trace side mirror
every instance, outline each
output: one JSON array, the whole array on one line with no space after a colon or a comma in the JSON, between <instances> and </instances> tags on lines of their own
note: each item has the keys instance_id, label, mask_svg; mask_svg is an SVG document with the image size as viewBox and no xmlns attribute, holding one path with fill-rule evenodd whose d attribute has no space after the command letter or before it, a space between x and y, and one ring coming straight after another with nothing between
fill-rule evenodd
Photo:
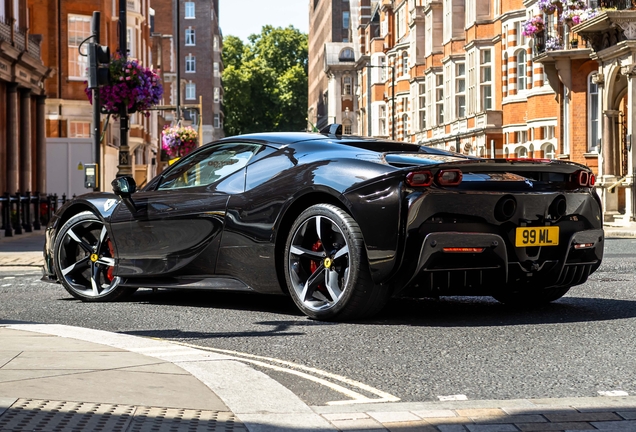
<instances>
[{"instance_id":1,"label":"side mirror","mask_svg":"<svg viewBox=\"0 0 636 432\"><path fill-rule=\"evenodd\" d=\"M114 179L111 183L114 193L119 196L123 198L127 196L130 197L130 195L136 192L136 183L133 177L127 176L123 176Z\"/></svg>"},{"instance_id":2,"label":"side mirror","mask_svg":"<svg viewBox=\"0 0 636 432\"><path fill-rule=\"evenodd\" d=\"M137 209L131 197L132 194L135 193L137 188L135 180L129 176L122 176L114 179L111 183L114 193L120 197L126 206L132 214L136 214Z\"/></svg>"}]
</instances>

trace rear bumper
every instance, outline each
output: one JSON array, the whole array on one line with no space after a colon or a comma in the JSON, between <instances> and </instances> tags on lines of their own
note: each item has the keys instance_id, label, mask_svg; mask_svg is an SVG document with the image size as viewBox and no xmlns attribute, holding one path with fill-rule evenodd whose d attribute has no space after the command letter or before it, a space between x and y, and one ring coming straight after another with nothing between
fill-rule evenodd
<instances>
[{"instance_id":1,"label":"rear bumper","mask_svg":"<svg viewBox=\"0 0 636 432\"><path fill-rule=\"evenodd\" d=\"M409 280L404 280L400 285L412 295L422 294L447 295L489 295L507 286L538 288L574 286L585 282L590 274L596 270L602 261L604 242L604 233L602 229L595 229L576 232L570 236L568 241L561 242L560 246L535 248L532 255L507 250L512 247L500 235L489 233L451 232L437 232L427 234L422 243L416 268ZM467 253L445 252L444 248L459 247L467 248L484 248L481 253ZM574 245L591 244L583 249L577 249ZM510 258L520 255L526 257L524 261Z\"/></svg>"}]
</instances>

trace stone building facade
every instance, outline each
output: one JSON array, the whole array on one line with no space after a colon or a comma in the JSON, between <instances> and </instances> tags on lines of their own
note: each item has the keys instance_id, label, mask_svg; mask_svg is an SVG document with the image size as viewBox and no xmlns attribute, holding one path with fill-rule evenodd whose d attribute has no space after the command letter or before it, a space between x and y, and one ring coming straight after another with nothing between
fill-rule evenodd
<instances>
[{"instance_id":1,"label":"stone building facade","mask_svg":"<svg viewBox=\"0 0 636 432\"><path fill-rule=\"evenodd\" d=\"M33 4L24 0L0 2L0 193L47 192L46 174L45 106L46 100L45 83L54 71L43 63L41 37L32 33Z\"/></svg>"}]
</instances>

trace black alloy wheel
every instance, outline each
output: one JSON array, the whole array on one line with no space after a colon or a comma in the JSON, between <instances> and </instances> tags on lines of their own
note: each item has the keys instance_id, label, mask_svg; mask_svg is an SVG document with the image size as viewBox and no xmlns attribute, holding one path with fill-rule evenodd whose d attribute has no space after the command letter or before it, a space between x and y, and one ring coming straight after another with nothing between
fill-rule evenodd
<instances>
[{"instance_id":1,"label":"black alloy wheel","mask_svg":"<svg viewBox=\"0 0 636 432\"><path fill-rule=\"evenodd\" d=\"M284 269L287 286L294 301L300 310L311 318L325 320L347 320L369 316L378 312L386 304L388 288L374 284L370 274L361 230L353 218L339 207L328 204L319 204L310 207L300 214L292 226L286 244L284 256Z\"/></svg>"},{"instance_id":2,"label":"black alloy wheel","mask_svg":"<svg viewBox=\"0 0 636 432\"><path fill-rule=\"evenodd\" d=\"M86 211L71 217L62 227L56 237L54 248L54 263L57 276L64 287L75 298L85 301L112 301L134 292L135 288L128 288L120 287L121 278L113 275L115 263L115 254L113 245L105 225L97 216L90 211Z\"/></svg>"}]
</instances>

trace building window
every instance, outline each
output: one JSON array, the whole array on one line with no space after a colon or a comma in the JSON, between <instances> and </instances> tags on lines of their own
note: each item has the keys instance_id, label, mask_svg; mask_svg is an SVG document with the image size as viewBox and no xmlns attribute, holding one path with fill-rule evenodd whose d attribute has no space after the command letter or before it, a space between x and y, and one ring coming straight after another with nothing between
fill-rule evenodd
<instances>
[{"instance_id":1,"label":"building window","mask_svg":"<svg viewBox=\"0 0 636 432\"><path fill-rule=\"evenodd\" d=\"M521 50L516 53L517 57L517 85L518 91L526 90L527 86L527 73L526 54L526 50Z\"/></svg>"},{"instance_id":2,"label":"building window","mask_svg":"<svg viewBox=\"0 0 636 432\"><path fill-rule=\"evenodd\" d=\"M478 98L477 93L477 85L478 79L475 60L476 56L476 52L472 49L468 54L468 114L474 114L477 110L477 102Z\"/></svg>"},{"instance_id":3,"label":"building window","mask_svg":"<svg viewBox=\"0 0 636 432\"><path fill-rule=\"evenodd\" d=\"M349 11L344 11L342 14L342 23L343 29L349 29L350 22L350 15Z\"/></svg>"},{"instance_id":4,"label":"building window","mask_svg":"<svg viewBox=\"0 0 636 432\"><path fill-rule=\"evenodd\" d=\"M195 35L195 30L190 27L185 30L185 45L188 46L193 46L196 44Z\"/></svg>"},{"instance_id":5,"label":"building window","mask_svg":"<svg viewBox=\"0 0 636 432\"><path fill-rule=\"evenodd\" d=\"M524 130L519 132L519 138L518 142L520 143L524 143L528 142L528 136L527 131Z\"/></svg>"},{"instance_id":6,"label":"building window","mask_svg":"<svg viewBox=\"0 0 636 432\"><path fill-rule=\"evenodd\" d=\"M489 110L493 108L492 93L492 58L490 49L480 51L480 81L481 103L482 110Z\"/></svg>"},{"instance_id":7,"label":"building window","mask_svg":"<svg viewBox=\"0 0 636 432\"><path fill-rule=\"evenodd\" d=\"M349 48L345 48L339 52L339 61L353 61L355 60L354 56L354 52L353 49Z\"/></svg>"},{"instance_id":8,"label":"building window","mask_svg":"<svg viewBox=\"0 0 636 432\"><path fill-rule=\"evenodd\" d=\"M189 82L191 83L186 83L185 88L185 99L188 100L195 100L196 98L196 85L197 84Z\"/></svg>"},{"instance_id":9,"label":"building window","mask_svg":"<svg viewBox=\"0 0 636 432\"><path fill-rule=\"evenodd\" d=\"M418 104L419 118L419 130L425 130L426 128L426 83L419 83L419 100Z\"/></svg>"},{"instance_id":10,"label":"building window","mask_svg":"<svg viewBox=\"0 0 636 432\"><path fill-rule=\"evenodd\" d=\"M213 65L213 73L214 77L219 77L220 75L220 71L219 64L218 62L214 62Z\"/></svg>"},{"instance_id":11,"label":"building window","mask_svg":"<svg viewBox=\"0 0 636 432\"><path fill-rule=\"evenodd\" d=\"M215 115L214 113L214 128L220 128L220 114L216 113Z\"/></svg>"},{"instance_id":12,"label":"building window","mask_svg":"<svg viewBox=\"0 0 636 432\"><path fill-rule=\"evenodd\" d=\"M402 120L403 140L407 140L409 132L409 126L408 128L409 121L408 114L403 114L402 119Z\"/></svg>"},{"instance_id":13,"label":"building window","mask_svg":"<svg viewBox=\"0 0 636 432\"><path fill-rule=\"evenodd\" d=\"M406 30L406 24L405 13L406 9L403 4L397 11L395 17L396 32L398 40L404 37Z\"/></svg>"},{"instance_id":14,"label":"building window","mask_svg":"<svg viewBox=\"0 0 636 432\"><path fill-rule=\"evenodd\" d=\"M588 152L597 151L600 137L599 128L599 98L598 85L594 83L592 79L595 73L592 73L588 78L588 107L589 111L587 116L588 120Z\"/></svg>"},{"instance_id":15,"label":"building window","mask_svg":"<svg viewBox=\"0 0 636 432\"><path fill-rule=\"evenodd\" d=\"M218 51L219 49L219 36L217 35L215 35L213 39L213 47L214 51Z\"/></svg>"},{"instance_id":16,"label":"building window","mask_svg":"<svg viewBox=\"0 0 636 432\"><path fill-rule=\"evenodd\" d=\"M407 52L403 52L402 57L402 72L403 74L407 74L409 71L409 57Z\"/></svg>"},{"instance_id":17,"label":"building window","mask_svg":"<svg viewBox=\"0 0 636 432\"><path fill-rule=\"evenodd\" d=\"M548 159L555 159L556 155L556 150L555 146L551 143L549 143L544 146L544 157Z\"/></svg>"},{"instance_id":18,"label":"building window","mask_svg":"<svg viewBox=\"0 0 636 432\"><path fill-rule=\"evenodd\" d=\"M436 96L435 100L436 106L436 117L437 125L439 126L444 124L444 87L443 89L444 82L444 78L443 74L438 74L440 75L436 75L436 87L435 91Z\"/></svg>"},{"instance_id":19,"label":"building window","mask_svg":"<svg viewBox=\"0 0 636 432\"><path fill-rule=\"evenodd\" d=\"M387 134L386 123L386 106L384 105L380 105L379 107L378 122L378 134L381 136L386 136Z\"/></svg>"},{"instance_id":20,"label":"building window","mask_svg":"<svg viewBox=\"0 0 636 432\"><path fill-rule=\"evenodd\" d=\"M188 19L194 19L195 17L195 3L193 2L187 1L189 2L185 2L185 18Z\"/></svg>"},{"instance_id":21,"label":"building window","mask_svg":"<svg viewBox=\"0 0 636 432\"><path fill-rule=\"evenodd\" d=\"M352 126L350 121L345 121L347 122L343 123L343 133L346 135L351 135L352 133Z\"/></svg>"},{"instance_id":22,"label":"building window","mask_svg":"<svg viewBox=\"0 0 636 432\"><path fill-rule=\"evenodd\" d=\"M457 63L456 66L455 93L456 111L456 115L458 118L462 118L466 116L466 99L465 92L466 88L465 81L465 63Z\"/></svg>"},{"instance_id":23,"label":"building window","mask_svg":"<svg viewBox=\"0 0 636 432\"><path fill-rule=\"evenodd\" d=\"M196 72L196 58L192 54L188 54L185 59L185 72L188 73L192 73Z\"/></svg>"},{"instance_id":24,"label":"building window","mask_svg":"<svg viewBox=\"0 0 636 432\"><path fill-rule=\"evenodd\" d=\"M383 84L386 80L386 57L383 56L379 58L379 67L380 65L379 72L379 82Z\"/></svg>"},{"instance_id":25,"label":"building window","mask_svg":"<svg viewBox=\"0 0 636 432\"><path fill-rule=\"evenodd\" d=\"M69 130L68 134L69 138L91 138L91 122L69 121Z\"/></svg>"},{"instance_id":26,"label":"building window","mask_svg":"<svg viewBox=\"0 0 636 432\"><path fill-rule=\"evenodd\" d=\"M131 27L127 27L127 31L126 35L127 41L127 46L128 56L133 57L135 57L135 51L136 53L135 46L135 36L134 29Z\"/></svg>"},{"instance_id":27,"label":"building window","mask_svg":"<svg viewBox=\"0 0 636 432\"><path fill-rule=\"evenodd\" d=\"M351 95L352 89L352 78L349 76L345 76L343 79L343 95Z\"/></svg>"},{"instance_id":28,"label":"building window","mask_svg":"<svg viewBox=\"0 0 636 432\"><path fill-rule=\"evenodd\" d=\"M214 102L217 103L220 101L220 88L218 87L214 87Z\"/></svg>"},{"instance_id":29,"label":"building window","mask_svg":"<svg viewBox=\"0 0 636 432\"><path fill-rule=\"evenodd\" d=\"M72 15L68 14L68 57L69 77L74 78L79 78L84 79L87 75L87 57L80 55L78 48L82 41L91 35L90 25L91 23L91 16Z\"/></svg>"},{"instance_id":30,"label":"building window","mask_svg":"<svg viewBox=\"0 0 636 432\"><path fill-rule=\"evenodd\" d=\"M516 157L519 158L526 158L528 157L528 153L526 148L524 147L518 147L517 150Z\"/></svg>"}]
</instances>

